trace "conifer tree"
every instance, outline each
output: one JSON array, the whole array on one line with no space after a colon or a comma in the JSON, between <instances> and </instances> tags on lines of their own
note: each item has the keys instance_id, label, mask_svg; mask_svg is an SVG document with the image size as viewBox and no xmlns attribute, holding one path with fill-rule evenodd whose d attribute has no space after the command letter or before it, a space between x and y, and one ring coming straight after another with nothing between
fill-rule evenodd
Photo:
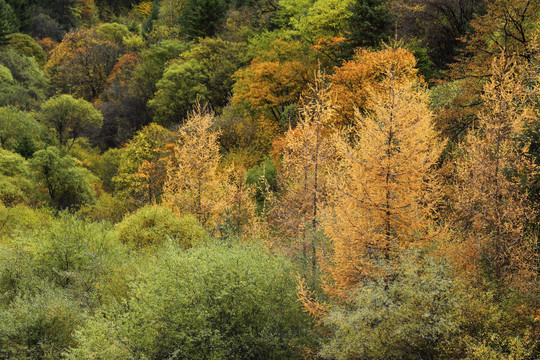
<instances>
[{"instance_id":1,"label":"conifer tree","mask_svg":"<svg viewBox=\"0 0 540 360\"><path fill-rule=\"evenodd\" d=\"M277 183L281 193L280 198L270 197L269 217L272 223L280 229L282 235L293 240L289 247L295 257L300 255L306 263L310 262L310 267L315 271L317 260L317 247L314 232L320 230L320 214L328 200L328 188L329 174L338 166L337 151L335 145L337 134L329 125L334 108L330 93L330 88L321 72L319 72L301 110L301 118L296 128L288 131L283 138L275 142L274 147L276 154L280 156L280 163Z\"/></svg>"},{"instance_id":2,"label":"conifer tree","mask_svg":"<svg viewBox=\"0 0 540 360\"><path fill-rule=\"evenodd\" d=\"M457 160L457 179L455 187L455 212L461 235L465 238L464 253L474 254L483 266L483 270L495 281L506 281L521 286L535 279L537 275L537 255L534 250L536 236L527 233L526 223L533 215L532 207L527 201L527 196L521 191L524 179L516 174L529 174L538 172L529 158L527 149L519 146L515 139L536 116L530 106L530 96L537 96L536 88L530 89L525 86L523 77L525 68L520 62L503 54L494 59L491 68L492 75L484 87L483 101L484 105L478 116L476 129L470 133L460 148L461 157Z\"/></svg>"},{"instance_id":3,"label":"conifer tree","mask_svg":"<svg viewBox=\"0 0 540 360\"><path fill-rule=\"evenodd\" d=\"M338 177L335 182L333 211L325 219L324 228L331 241L331 252L325 255L325 269L328 276L327 291L331 296L343 297L364 279L378 276L381 262L387 264L395 260L399 252L416 244L423 244L431 232L429 220L433 210L433 193L437 186L432 169L441 150L432 125L432 115L427 106L428 98L421 82L410 77L400 76L400 62L409 60L397 57L392 61L383 63L378 76L381 80L369 88L364 114L356 114L356 131L353 135L352 145L345 137L340 144L344 171Z\"/></svg>"},{"instance_id":4,"label":"conifer tree","mask_svg":"<svg viewBox=\"0 0 540 360\"><path fill-rule=\"evenodd\" d=\"M348 30L346 34L346 40L344 47L345 57L349 57L353 55L355 48L362 47L375 47L380 45L381 41L387 40L392 34L394 21L390 12L389 2L386 0L354 0L349 7L350 15L348 22Z\"/></svg>"},{"instance_id":5,"label":"conifer tree","mask_svg":"<svg viewBox=\"0 0 540 360\"><path fill-rule=\"evenodd\" d=\"M9 43L8 35L18 30L18 22L17 18L13 9L9 4L4 1L6 0L0 0L0 46L5 45Z\"/></svg>"},{"instance_id":6,"label":"conifer tree","mask_svg":"<svg viewBox=\"0 0 540 360\"><path fill-rule=\"evenodd\" d=\"M249 230L255 226L253 222L255 207L248 194L248 190L237 182L238 176L231 171L219 170L221 157L218 141L219 133L213 129L214 113L208 109L198 104L183 126L178 132L178 139L175 143L173 153L166 166L167 172L164 188L164 204L180 214L193 214L202 225L210 229L229 227L237 234Z\"/></svg>"}]
</instances>

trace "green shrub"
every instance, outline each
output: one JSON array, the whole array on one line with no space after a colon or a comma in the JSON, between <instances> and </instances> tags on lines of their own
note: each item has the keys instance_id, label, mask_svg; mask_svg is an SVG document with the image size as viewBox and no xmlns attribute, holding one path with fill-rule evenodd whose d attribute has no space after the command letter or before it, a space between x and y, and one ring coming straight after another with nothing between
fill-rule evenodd
<instances>
[{"instance_id":1,"label":"green shrub","mask_svg":"<svg viewBox=\"0 0 540 360\"><path fill-rule=\"evenodd\" d=\"M80 345L71 354L73 359L87 359L91 357L103 359L166 359L300 359L297 348L305 340L311 325L310 319L297 300L296 281L291 274L291 265L284 258L272 255L258 248L214 246L194 248L187 251L179 249L175 246L163 246L140 271L141 279L132 286L130 298L126 302L93 317L83 328L78 339Z\"/></svg>"},{"instance_id":2,"label":"green shrub","mask_svg":"<svg viewBox=\"0 0 540 360\"><path fill-rule=\"evenodd\" d=\"M104 193L98 198L97 203L84 205L76 212L83 217L89 220L98 222L105 221L115 224L121 222L128 213L136 209L136 205L133 200Z\"/></svg>"},{"instance_id":3,"label":"green shrub","mask_svg":"<svg viewBox=\"0 0 540 360\"><path fill-rule=\"evenodd\" d=\"M142 248L163 243L167 238L171 238L174 242L187 248L207 242L210 237L198 222L194 216L188 215L179 218L176 214L166 207L154 205L148 205L125 217L123 221L116 225L115 229L121 241L136 248Z\"/></svg>"},{"instance_id":4,"label":"green shrub","mask_svg":"<svg viewBox=\"0 0 540 360\"><path fill-rule=\"evenodd\" d=\"M5 205L11 206L22 203L30 203L37 197L35 193L35 184L31 181L28 166L26 160L21 156L6 150L0 149L0 201Z\"/></svg>"}]
</instances>

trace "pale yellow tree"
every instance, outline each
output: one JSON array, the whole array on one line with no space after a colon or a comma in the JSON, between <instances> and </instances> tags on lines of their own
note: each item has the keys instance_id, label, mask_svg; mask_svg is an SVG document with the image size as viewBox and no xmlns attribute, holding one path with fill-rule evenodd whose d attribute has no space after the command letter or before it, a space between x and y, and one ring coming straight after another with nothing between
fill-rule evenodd
<instances>
[{"instance_id":1,"label":"pale yellow tree","mask_svg":"<svg viewBox=\"0 0 540 360\"><path fill-rule=\"evenodd\" d=\"M355 119L355 132L340 141L343 172L336 178L333 205L325 218L324 229L331 242L331 251L325 254L326 290L330 295L343 298L364 279L382 275L378 265L392 263L399 252L416 245L423 245L433 232L430 220L434 209L435 193L438 187L434 170L434 166L442 148L433 128L432 114L428 108L428 97L421 81L412 77L402 77L400 71L414 72L414 63L407 63L411 68L404 69L400 61L408 61L407 56L403 59L398 57L383 63L377 76L379 81L368 88L368 99L363 113L357 111ZM375 55L372 61L378 61Z\"/></svg>"},{"instance_id":2,"label":"pale yellow tree","mask_svg":"<svg viewBox=\"0 0 540 360\"><path fill-rule=\"evenodd\" d=\"M309 93L304 96L300 119L296 128L290 130L280 139L274 142L274 154L279 157L279 169L277 181L279 196L271 197L268 205L270 222L277 228L280 236L288 240L285 243L281 242L282 247L294 257L302 261L315 272L317 264L318 250L316 231L320 229L320 213L327 203L328 197L328 184L329 174L333 172L339 164L335 145L337 138L337 132L329 124L334 108L330 93L330 87L326 82L323 74L319 71Z\"/></svg>"},{"instance_id":3,"label":"pale yellow tree","mask_svg":"<svg viewBox=\"0 0 540 360\"><path fill-rule=\"evenodd\" d=\"M458 226L461 243L461 256L465 261L484 264L483 271L491 274L494 280L521 287L537 283L538 261L535 250L537 237L527 232L526 224L535 213L522 189L528 175L533 175L537 170L528 156L528 149L519 146L515 140L527 124L538 117L531 107L531 99L539 95L537 89L527 85L527 68L517 60L503 54L492 61L490 80L484 85L483 108L479 111L476 127L468 136L460 148L456 169L455 200L455 221Z\"/></svg>"},{"instance_id":4,"label":"pale yellow tree","mask_svg":"<svg viewBox=\"0 0 540 360\"><path fill-rule=\"evenodd\" d=\"M179 214L191 213L196 216L200 223L208 229L213 230L225 226L232 227L231 231L238 233L251 233L255 224L254 215L255 207L249 195L249 191L238 178L243 178L233 171L220 169L220 162L221 158L218 140L219 133L213 129L214 113L208 109L197 105L182 127L178 131L178 139L174 145L174 151L167 164L167 176L164 187L164 204Z\"/></svg>"}]
</instances>

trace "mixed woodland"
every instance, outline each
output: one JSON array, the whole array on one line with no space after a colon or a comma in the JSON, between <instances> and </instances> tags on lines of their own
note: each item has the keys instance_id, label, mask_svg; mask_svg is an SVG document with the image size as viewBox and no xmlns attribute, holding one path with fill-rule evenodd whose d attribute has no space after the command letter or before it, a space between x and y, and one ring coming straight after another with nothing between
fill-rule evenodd
<instances>
[{"instance_id":1,"label":"mixed woodland","mask_svg":"<svg viewBox=\"0 0 540 360\"><path fill-rule=\"evenodd\" d=\"M194 359L531 360L540 358L540 267L540 0L0 0L0 359Z\"/></svg>"}]
</instances>

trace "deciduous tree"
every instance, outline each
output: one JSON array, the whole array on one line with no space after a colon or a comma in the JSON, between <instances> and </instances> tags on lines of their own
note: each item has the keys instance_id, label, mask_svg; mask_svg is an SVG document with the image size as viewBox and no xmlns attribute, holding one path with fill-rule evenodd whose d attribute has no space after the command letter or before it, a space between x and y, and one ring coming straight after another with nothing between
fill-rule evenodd
<instances>
[{"instance_id":1,"label":"deciduous tree","mask_svg":"<svg viewBox=\"0 0 540 360\"><path fill-rule=\"evenodd\" d=\"M324 228L331 241L331 251L325 255L326 269L328 276L327 291L334 296L346 296L347 292L357 286L365 279L379 276L378 262L392 262L401 251L412 246L424 244L432 230L430 224L434 201L433 192L436 187L433 169L440 151L432 123L432 115L428 108L428 98L425 90L414 76L414 61L409 60L412 55L402 50L394 50L396 54L403 54L403 57L391 57L392 61L382 61L374 74L379 81L368 86L368 99L364 105L365 113L356 113L352 145L344 138L340 144L344 169L335 182L334 201L332 209L325 218ZM373 54L373 61L387 56L383 52Z\"/></svg>"},{"instance_id":2,"label":"deciduous tree","mask_svg":"<svg viewBox=\"0 0 540 360\"><path fill-rule=\"evenodd\" d=\"M29 136L30 139L37 140L42 129L39 123L28 113L19 110L13 107L9 106L7 107L0 107L0 146L5 149L11 150L15 150L24 136Z\"/></svg>"},{"instance_id":3,"label":"deciduous tree","mask_svg":"<svg viewBox=\"0 0 540 360\"><path fill-rule=\"evenodd\" d=\"M490 71L492 75L484 88L482 99L484 105L478 115L477 128L470 133L460 148L460 155L457 161L457 180L455 188L456 207L455 212L460 229L460 234L465 240L465 253L471 255L473 260L483 264L483 269L497 281L504 281L515 286L535 286L538 268L537 239L537 235L527 233L526 222L534 213L526 195L521 192L522 181L517 174L532 176L538 172L527 156L527 148L520 147L515 139L537 115L529 105L529 96L535 96L537 90L533 89L532 93L524 81L523 62L504 54L494 60Z\"/></svg>"},{"instance_id":4,"label":"deciduous tree","mask_svg":"<svg viewBox=\"0 0 540 360\"><path fill-rule=\"evenodd\" d=\"M57 92L71 94L89 101L95 101L103 91L107 78L123 51L121 44L110 39L105 31L100 34L97 28L74 30L67 34L59 45L52 50L49 60L45 66L45 70L51 78L51 83Z\"/></svg>"},{"instance_id":5,"label":"deciduous tree","mask_svg":"<svg viewBox=\"0 0 540 360\"><path fill-rule=\"evenodd\" d=\"M53 206L59 210L76 207L86 203L91 203L95 201L95 192L92 185L94 178L90 171L77 165L75 160L71 157L67 155L62 155L61 151L53 146L46 149L40 150L36 152L30 162L31 166L34 171L37 181L48 195L48 199Z\"/></svg>"},{"instance_id":6,"label":"deciduous tree","mask_svg":"<svg viewBox=\"0 0 540 360\"><path fill-rule=\"evenodd\" d=\"M82 99L76 99L69 95L62 95L46 100L37 116L41 123L50 129L54 130L55 135L62 146L67 146L68 150L72 146L76 138L82 135L86 131L98 129L102 126L103 118L101 114L93 105Z\"/></svg>"},{"instance_id":7,"label":"deciduous tree","mask_svg":"<svg viewBox=\"0 0 540 360\"><path fill-rule=\"evenodd\" d=\"M386 69L393 68L397 82L405 79L414 80L416 77L416 71L414 68L416 61L413 55L405 49L398 48L398 49L387 48L379 51L374 51L362 49L355 54L354 58L346 62L340 67L336 68L334 73L331 77L332 87L332 91L336 100L336 112L334 116L334 122L340 126L344 126L353 124L356 110L363 111L366 107L366 103L371 95L368 89L372 88L381 79L380 74L385 72Z\"/></svg>"},{"instance_id":8,"label":"deciduous tree","mask_svg":"<svg viewBox=\"0 0 540 360\"><path fill-rule=\"evenodd\" d=\"M138 132L125 146L120 156L120 162L117 173L112 179L116 190L132 198L141 205L155 203L160 201L166 176L166 158L171 155L171 151L166 148L166 144L174 140L174 136L171 132L159 125L152 123Z\"/></svg>"},{"instance_id":9,"label":"deciduous tree","mask_svg":"<svg viewBox=\"0 0 540 360\"><path fill-rule=\"evenodd\" d=\"M284 247L295 257L304 262L313 273L317 267L317 259L321 250L317 243L315 234L320 228L321 221L320 217L329 199L329 182L331 175L339 165L338 152L335 146L337 135L329 125L334 110L329 88L325 78L319 73L310 94L303 98L304 104L301 110L301 118L297 127L288 131L283 138L274 141L274 153L279 170L277 180L278 194L272 197L268 204L269 218L281 236L286 239Z\"/></svg>"},{"instance_id":10,"label":"deciduous tree","mask_svg":"<svg viewBox=\"0 0 540 360\"><path fill-rule=\"evenodd\" d=\"M271 43L270 48L257 56L246 69L239 70L235 75L234 93L232 99L232 104L244 106L249 111L262 113L271 118L277 123L286 124L288 119L284 118L286 114L286 109L298 101L302 92L306 90L311 76L316 67L312 51L299 42L288 42L282 39L277 39Z\"/></svg>"},{"instance_id":11,"label":"deciduous tree","mask_svg":"<svg viewBox=\"0 0 540 360\"><path fill-rule=\"evenodd\" d=\"M12 105L24 110L28 110L35 109L46 97L48 89L49 83L40 67L33 57L29 57L22 55L13 48L9 48L0 50L0 64L9 70L12 76L13 81L11 81L7 84L3 84L0 94L0 106Z\"/></svg>"},{"instance_id":12,"label":"deciduous tree","mask_svg":"<svg viewBox=\"0 0 540 360\"><path fill-rule=\"evenodd\" d=\"M178 139L174 146L174 152L167 166L167 177L164 188L164 204L180 214L190 213L196 216L199 222L209 229L228 227L232 226L231 230L236 234L251 232L254 226L254 217L255 207L244 184L245 179L231 170L224 171L219 169L221 157L219 145L217 140L219 133L212 129L215 114L199 105L178 131Z\"/></svg>"}]
</instances>

